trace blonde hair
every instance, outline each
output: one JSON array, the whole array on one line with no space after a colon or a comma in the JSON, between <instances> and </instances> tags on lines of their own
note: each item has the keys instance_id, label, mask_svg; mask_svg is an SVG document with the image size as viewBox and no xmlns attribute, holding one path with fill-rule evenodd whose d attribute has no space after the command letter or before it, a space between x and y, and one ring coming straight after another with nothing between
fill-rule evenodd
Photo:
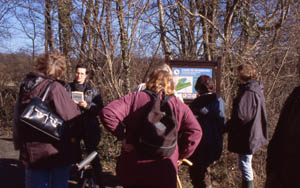
<instances>
[{"instance_id":1,"label":"blonde hair","mask_svg":"<svg viewBox=\"0 0 300 188\"><path fill-rule=\"evenodd\" d=\"M173 77L168 71L164 70L158 70L151 73L151 74L148 81L147 80L146 87L147 89L157 93L162 90L164 90L166 95L174 95L175 91L175 86L174 82Z\"/></svg>"},{"instance_id":2,"label":"blonde hair","mask_svg":"<svg viewBox=\"0 0 300 188\"><path fill-rule=\"evenodd\" d=\"M51 53L46 53L39 56L36 61L35 63L35 67L38 72L44 73L47 77L51 77L56 79L62 76L66 71L66 60L65 56L61 53L57 52L49 52Z\"/></svg>"},{"instance_id":3,"label":"blonde hair","mask_svg":"<svg viewBox=\"0 0 300 188\"><path fill-rule=\"evenodd\" d=\"M163 70L169 72L172 76L172 70L170 66L168 64L164 63L165 64L159 64L161 65L157 66L153 72Z\"/></svg>"},{"instance_id":4,"label":"blonde hair","mask_svg":"<svg viewBox=\"0 0 300 188\"><path fill-rule=\"evenodd\" d=\"M255 67L250 63L246 63L241 65L237 68L237 70L241 79L245 81L251 80L252 79L256 79L257 75L257 73Z\"/></svg>"}]
</instances>

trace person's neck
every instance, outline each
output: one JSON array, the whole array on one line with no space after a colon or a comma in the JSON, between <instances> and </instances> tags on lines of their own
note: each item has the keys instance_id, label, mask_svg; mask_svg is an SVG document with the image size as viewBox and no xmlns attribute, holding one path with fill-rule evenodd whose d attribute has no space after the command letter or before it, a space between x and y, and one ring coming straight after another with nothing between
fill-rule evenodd
<instances>
[{"instance_id":1,"label":"person's neck","mask_svg":"<svg viewBox=\"0 0 300 188\"><path fill-rule=\"evenodd\" d=\"M75 83L79 85L83 85L85 82L86 81L82 82L79 82L75 80Z\"/></svg>"}]
</instances>

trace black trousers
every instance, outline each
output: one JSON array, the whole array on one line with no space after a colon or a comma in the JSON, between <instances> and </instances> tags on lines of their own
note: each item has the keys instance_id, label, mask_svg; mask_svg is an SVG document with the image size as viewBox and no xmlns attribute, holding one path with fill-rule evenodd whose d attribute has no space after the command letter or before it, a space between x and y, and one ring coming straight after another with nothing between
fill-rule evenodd
<instances>
[{"instance_id":1,"label":"black trousers","mask_svg":"<svg viewBox=\"0 0 300 188\"><path fill-rule=\"evenodd\" d=\"M98 145L100 141L100 130L99 123L96 117L86 117L86 120L84 124L84 132L83 139L85 147L85 151L87 155L94 151L97 151L98 149ZM102 177L101 179L102 173L102 167L100 158L99 154L98 154L91 163L91 165L93 169L94 177L96 177L96 180L97 184L100 183L102 183Z\"/></svg>"},{"instance_id":2,"label":"black trousers","mask_svg":"<svg viewBox=\"0 0 300 188\"><path fill-rule=\"evenodd\" d=\"M191 180L191 182L194 188L207 188L205 187L211 184L210 179L210 174L208 169L210 164L194 164L194 165L189 167L189 172Z\"/></svg>"}]
</instances>

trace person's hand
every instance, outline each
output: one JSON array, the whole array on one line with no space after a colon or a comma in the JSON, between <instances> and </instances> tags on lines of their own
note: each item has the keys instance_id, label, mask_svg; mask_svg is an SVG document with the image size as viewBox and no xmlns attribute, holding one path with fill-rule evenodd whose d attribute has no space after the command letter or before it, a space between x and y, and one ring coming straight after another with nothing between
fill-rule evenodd
<instances>
[{"instance_id":1,"label":"person's hand","mask_svg":"<svg viewBox=\"0 0 300 188\"><path fill-rule=\"evenodd\" d=\"M78 105L81 107L86 108L87 106L87 102L85 101L82 101L78 102Z\"/></svg>"},{"instance_id":2,"label":"person's hand","mask_svg":"<svg viewBox=\"0 0 300 188\"><path fill-rule=\"evenodd\" d=\"M182 160L178 160L177 163L178 167L179 166L184 162Z\"/></svg>"},{"instance_id":3,"label":"person's hand","mask_svg":"<svg viewBox=\"0 0 300 188\"><path fill-rule=\"evenodd\" d=\"M122 144L122 150L126 152L130 152L134 150L136 148L131 144L126 143L126 139L123 139Z\"/></svg>"},{"instance_id":4,"label":"person's hand","mask_svg":"<svg viewBox=\"0 0 300 188\"><path fill-rule=\"evenodd\" d=\"M178 166L179 166L183 163L185 163L190 166L194 165L193 164L190 160L186 159L182 159L177 161Z\"/></svg>"}]
</instances>

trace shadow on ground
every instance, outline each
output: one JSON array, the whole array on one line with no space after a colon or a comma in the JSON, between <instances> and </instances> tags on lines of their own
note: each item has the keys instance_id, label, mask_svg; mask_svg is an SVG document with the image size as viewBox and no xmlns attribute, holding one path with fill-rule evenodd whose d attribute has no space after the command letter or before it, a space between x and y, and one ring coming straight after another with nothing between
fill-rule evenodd
<instances>
[{"instance_id":1,"label":"shadow on ground","mask_svg":"<svg viewBox=\"0 0 300 188\"><path fill-rule=\"evenodd\" d=\"M4 158L0 159L0 177L1 187L6 188L4 187L19 188L24 188L25 186L24 181L25 183L24 172L24 166L18 160L14 159L2 159Z\"/></svg>"},{"instance_id":2,"label":"shadow on ground","mask_svg":"<svg viewBox=\"0 0 300 188\"><path fill-rule=\"evenodd\" d=\"M18 160L19 155L18 151L14 150L12 140L13 139L2 135L2 138L0 134L0 149L1 147L0 154L0 176L1 188L25 188L25 172L23 164ZM116 176L115 176L109 172L104 172L103 175L103 179L105 188L120 188L122 187L118 185L118 182ZM70 182L70 188L80 188L82 187L77 184L71 184Z\"/></svg>"},{"instance_id":3,"label":"shadow on ground","mask_svg":"<svg viewBox=\"0 0 300 188\"><path fill-rule=\"evenodd\" d=\"M25 180L24 175L25 175L24 171L24 167L20 162L20 161L13 159L0 159L0 177L1 187L6 188L6 187L17 188L24 188L25 186ZM117 180L116 176L115 176L110 173L107 172L103 173L104 186L107 188L120 187L117 182ZM77 188L81 187L76 184L72 183L70 183L70 188Z\"/></svg>"},{"instance_id":4,"label":"shadow on ground","mask_svg":"<svg viewBox=\"0 0 300 188\"><path fill-rule=\"evenodd\" d=\"M109 172L105 172L102 174L103 180L103 184L105 188L122 188L118 183L117 177L113 175ZM89 178L90 177L85 177L81 179L77 177L71 177L71 179L69 181L69 188L81 188L84 181L85 182L86 180L86 187L93 187L88 183L90 183ZM80 182L82 183L79 183Z\"/></svg>"}]
</instances>

